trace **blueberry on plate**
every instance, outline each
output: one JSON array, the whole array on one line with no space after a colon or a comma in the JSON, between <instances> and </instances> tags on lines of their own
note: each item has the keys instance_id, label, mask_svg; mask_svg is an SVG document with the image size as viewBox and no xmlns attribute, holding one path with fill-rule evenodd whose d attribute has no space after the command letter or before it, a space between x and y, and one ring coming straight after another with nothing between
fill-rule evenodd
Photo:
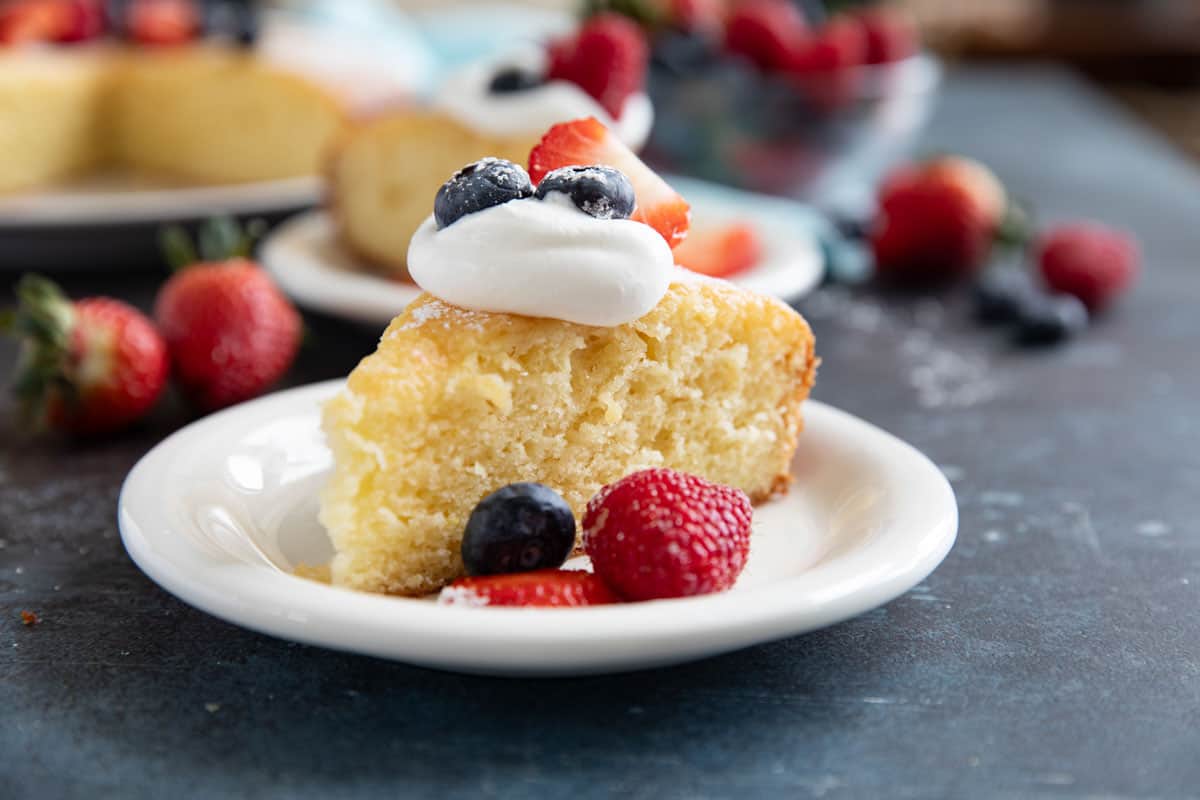
<instances>
[{"instance_id":1,"label":"blueberry on plate","mask_svg":"<svg viewBox=\"0 0 1200 800\"><path fill-rule=\"evenodd\" d=\"M203 29L206 35L228 36L244 48L255 44L259 34L259 24L258 13L254 3L236 0L207 0L203 5Z\"/></svg>"},{"instance_id":2,"label":"blueberry on plate","mask_svg":"<svg viewBox=\"0 0 1200 800\"><path fill-rule=\"evenodd\" d=\"M1037 302L1041 293L1034 284L1030 275L1025 270L1016 268L1002 268L990 270L978 281L973 290L974 311L976 318L985 323L1009 323L1018 321L1021 317L1024 307Z\"/></svg>"},{"instance_id":3,"label":"blueberry on plate","mask_svg":"<svg viewBox=\"0 0 1200 800\"><path fill-rule=\"evenodd\" d=\"M517 199L527 198L533 195L533 188L530 177L524 168L510 161L489 157L464 167L454 174L437 192L434 203L434 217L439 230L452 224L464 216Z\"/></svg>"},{"instance_id":4,"label":"blueberry on plate","mask_svg":"<svg viewBox=\"0 0 1200 800\"><path fill-rule=\"evenodd\" d=\"M1064 340L1086 328L1089 318L1087 310L1083 303L1074 296L1062 294L1036 294L1023 306L1018 321L1017 342L1024 345L1050 345Z\"/></svg>"},{"instance_id":5,"label":"blueberry on plate","mask_svg":"<svg viewBox=\"0 0 1200 800\"><path fill-rule=\"evenodd\" d=\"M469 517L463 537L461 553L467 573L471 575L484 575L520 572L561 566L574 548L577 524L571 509L559 494L542 484L523 482L508 485L489 495L479 502Z\"/></svg>"},{"instance_id":6,"label":"blueberry on plate","mask_svg":"<svg viewBox=\"0 0 1200 800\"><path fill-rule=\"evenodd\" d=\"M635 196L633 186L625 175L616 169L601 165L561 167L546 174L539 183L536 192L537 198L544 200L551 193L557 192L569 198L576 207L585 213L598 219L628 219L635 208Z\"/></svg>"},{"instance_id":7,"label":"blueberry on plate","mask_svg":"<svg viewBox=\"0 0 1200 800\"><path fill-rule=\"evenodd\" d=\"M489 92L498 94L518 92L533 89L543 84L543 79L541 75L518 67L510 67L499 70L493 77L489 85Z\"/></svg>"}]
</instances>

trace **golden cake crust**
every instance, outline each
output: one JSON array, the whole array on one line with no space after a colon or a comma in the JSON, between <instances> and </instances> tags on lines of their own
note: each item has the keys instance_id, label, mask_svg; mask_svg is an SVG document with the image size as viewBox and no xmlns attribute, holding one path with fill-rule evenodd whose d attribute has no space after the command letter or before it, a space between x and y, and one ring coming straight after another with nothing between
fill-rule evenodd
<instances>
[{"instance_id":1,"label":"golden cake crust","mask_svg":"<svg viewBox=\"0 0 1200 800\"><path fill-rule=\"evenodd\" d=\"M337 465L322 498L321 518L338 552L332 564L333 583L358 589L414 595L436 590L461 574L461 532L471 509L481 497L512 481L540 481L559 491L580 518L587 501L602 486L641 468L666 466L744 489L756 503L788 489L791 461L802 425L801 404L812 385L817 364L811 332L801 316L778 301L719 282L675 283L655 309L637 321L607 329L550 320L464 310L424 294L388 327L375 354L368 356L350 376L347 388L325 407L323 424Z\"/></svg>"}]
</instances>

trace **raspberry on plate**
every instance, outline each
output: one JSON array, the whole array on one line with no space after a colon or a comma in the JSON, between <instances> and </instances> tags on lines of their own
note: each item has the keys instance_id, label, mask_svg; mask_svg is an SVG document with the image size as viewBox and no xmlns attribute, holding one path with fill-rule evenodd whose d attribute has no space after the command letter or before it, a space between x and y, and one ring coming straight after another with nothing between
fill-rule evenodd
<instances>
[{"instance_id":1,"label":"raspberry on plate","mask_svg":"<svg viewBox=\"0 0 1200 800\"><path fill-rule=\"evenodd\" d=\"M620 171L634 187L635 206L631 219L647 224L656 229L673 249L687 234L690 223L690 207L685 200L597 119L589 117L552 126L530 153L529 174L536 185L550 172L563 167L581 165L606 165Z\"/></svg>"},{"instance_id":2,"label":"raspberry on plate","mask_svg":"<svg viewBox=\"0 0 1200 800\"><path fill-rule=\"evenodd\" d=\"M603 581L594 574L582 571L551 569L497 575L459 578L441 591L438 600L439 604L472 607L499 606L574 607L616 603L621 601Z\"/></svg>"},{"instance_id":3,"label":"raspberry on plate","mask_svg":"<svg viewBox=\"0 0 1200 800\"><path fill-rule=\"evenodd\" d=\"M866 34L866 64L882 64L896 62L912 56L918 49L918 35L913 21L904 10L889 6L881 6L860 11L856 15Z\"/></svg>"},{"instance_id":4,"label":"raspberry on plate","mask_svg":"<svg viewBox=\"0 0 1200 800\"><path fill-rule=\"evenodd\" d=\"M748 497L738 489L711 483L696 476L661 468L639 471L603 488L589 503L583 521L584 545L597 574L620 595L629 601L691 596L722 591L733 586L749 557L752 508Z\"/></svg>"},{"instance_id":5,"label":"raspberry on plate","mask_svg":"<svg viewBox=\"0 0 1200 800\"><path fill-rule=\"evenodd\" d=\"M1140 269L1139 253L1135 240L1126 233L1096 223L1078 222L1060 225L1046 232L1037 244L1037 261L1045 283L1055 291L1075 296L1094 312L1103 308L1133 283Z\"/></svg>"}]
</instances>

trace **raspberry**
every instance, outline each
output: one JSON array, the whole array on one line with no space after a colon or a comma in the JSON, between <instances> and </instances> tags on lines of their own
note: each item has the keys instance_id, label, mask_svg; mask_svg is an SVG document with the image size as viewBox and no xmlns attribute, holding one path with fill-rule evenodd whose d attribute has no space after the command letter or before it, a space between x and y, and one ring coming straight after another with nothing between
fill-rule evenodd
<instances>
[{"instance_id":1,"label":"raspberry","mask_svg":"<svg viewBox=\"0 0 1200 800\"><path fill-rule=\"evenodd\" d=\"M628 601L690 596L726 590L733 586L749 556L752 509L748 496L738 489L711 483L698 477L666 469L650 469L632 474L604 488L589 502L583 522L585 547L597 575Z\"/></svg>"},{"instance_id":2,"label":"raspberry","mask_svg":"<svg viewBox=\"0 0 1200 800\"><path fill-rule=\"evenodd\" d=\"M1131 285L1138 274L1140 266L1138 249L1135 241L1128 234L1094 223L1081 222L1061 225L1046 232L1037 245L1038 262L1042 276L1050 289L1075 296L1092 311L1100 310Z\"/></svg>"}]
</instances>

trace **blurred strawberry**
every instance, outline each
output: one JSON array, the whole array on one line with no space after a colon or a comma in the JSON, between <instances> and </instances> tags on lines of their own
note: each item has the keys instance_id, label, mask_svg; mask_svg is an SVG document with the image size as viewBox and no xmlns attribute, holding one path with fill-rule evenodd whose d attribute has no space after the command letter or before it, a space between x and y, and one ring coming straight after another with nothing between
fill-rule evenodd
<instances>
[{"instance_id":1,"label":"blurred strawberry","mask_svg":"<svg viewBox=\"0 0 1200 800\"><path fill-rule=\"evenodd\" d=\"M203 261L197 262L185 246L186 236L175 228L167 234L173 262L187 264L163 285L155 302L155 317L169 346L180 388L203 410L213 410L247 400L264 392L287 372L297 354L302 332L301 318L294 307L259 266L246 257L250 247L247 237L235 234L230 221L212 223L207 232L218 231L202 237Z\"/></svg>"},{"instance_id":2,"label":"blurred strawberry","mask_svg":"<svg viewBox=\"0 0 1200 800\"><path fill-rule=\"evenodd\" d=\"M857 96L861 77L855 68L864 63L867 51L867 38L865 29L856 19L846 16L839 16L832 19L792 54L786 68L789 74L797 78L799 87L814 105L823 110L830 111L852 104Z\"/></svg>"},{"instance_id":3,"label":"blurred strawberry","mask_svg":"<svg viewBox=\"0 0 1200 800\"><path fill-rule=\"evenodd\" d=\"M878 6L858 12L855 16L862 26L866 37L865 64L885 64L905 59L916 53L919 47L919 37L915 26L910 16L902 10L891 6Z\"/></svg>"},{"instance_id":4,"label":"blurred strawberry","mask_svg":"<svg viewBox=\"0 0 1200 800\"><path fill-rule=\"evenodd\" d=\"M768 71L787 69L812 34L801 12L790 0L747 0L736 5L726 22L725 35L725 48L728 52L743 55L761 69Z\"/></svg>"},{"instance_id":5,"label":"blurred strawberry","mask_svg":"<svg viewBox=\"0 0 1200 800\"><path fill-rule=\"evenodd\" d=\"M18 285L19 308L6 321L5 326L24 341L14 387L25 415L54 429L81 435L106 433L124 428L145 416L157 402L166 384L169 368L166 344L150 320L130 305L103 296L71 302L54 283L37 276L25 276Z\"/></svg>"},{"instance_id":6,"label":"blurred strawberry","mask_svg":"<svg viewBox=\"0 0 1200 800\"><path fill-rule=\"evenodd\" d=\"M1006 201L1003 186L986 167L964 158L944 157L923 164L909 165L896 170L882 185L879 197L879 214L872 238L878 276L899 283L926 283L946 281L972 274L986 260L1005 211Z\"/></svg>"},{"instance_id":7,"label":"blurred strawberry","mask_svg":"<svg viewBox=\"0 0 1200 800\"><path fill-rule=\"evenodd\" d=\"M69 4L56 0L12 0L6 3L0 3L0 45L15 45L25 43L46 42L59 40L71 27L73 20Z\"/></svg>"},{"instance_id":8,"label":"blurred strawberry","mask_svg":"<svg viewBox=\"0 0 1200 800\"><path fill-rule=\"evenodd\" d=\"M139 44L157 46L167 46L183 44L191 41L199 34L201 26L201 16L195 0L131 0L125 14L125 28L130 38Z\"/></svg>"},{"instance_id":9,"label":"blurred strawberry","mask_svg":"<svg viewBox=\"0 0 1200 800\"><path fill-rule=\"evenodd\" d=\"M103 0L59 0L66 9L69 21L54 39L62 43L74 43L92 40L103 34L106 28L106 17Z\"/></svg>"},{"instance_id":10,"label":"blurred strawberry","mask_svg":"<svg viewBox=\"0 0 1200 800\"><path fill-rule=\"evenodd\" d=\"M674 250L676 263L692 271L714 277L725 278L746 270L758 263L762 255L762 243L756 228L751 224L739 222L725 225L693 228L686 239Z\"/></svg>"},{"instance_id":11,"label":"blurred strawberry","mask_svg":"<svg viewBox=\"0 0 1200 800\"><path fill-rule=\"evenodd\" d=\"M608 13L595 16L588 20L573 37L551 43L548 49L549 63L546 77L574 82L597 101L615 120L620 117L628 97L643 89L649 56L649 50L643 33L636 23L620 15Z\"/></svg>"}]
</instances>

